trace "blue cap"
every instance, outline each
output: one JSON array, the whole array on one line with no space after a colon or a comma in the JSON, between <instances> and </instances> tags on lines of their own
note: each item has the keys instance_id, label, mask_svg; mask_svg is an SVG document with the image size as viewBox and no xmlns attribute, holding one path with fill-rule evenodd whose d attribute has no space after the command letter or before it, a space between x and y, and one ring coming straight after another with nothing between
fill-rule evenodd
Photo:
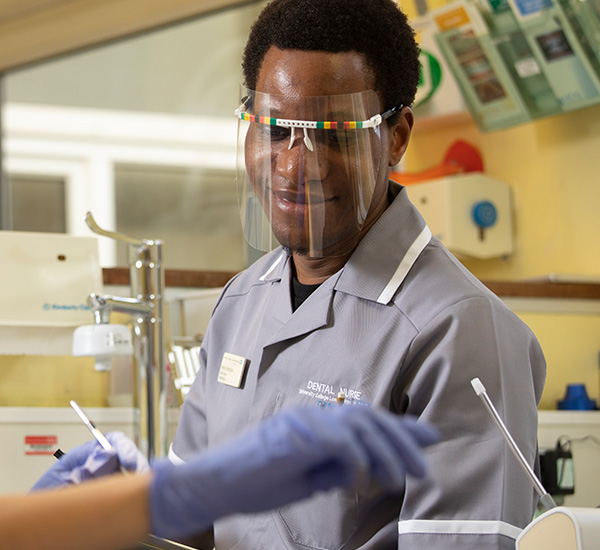
<instances>
[{"instance_id":1,"label":"blue cap","mask_svg":"<svg viewBox=\"0 0 600 550\"><path fill-rule=\"evenodd\" d=\"M567 386L565 395L563 400L556 402L559 410L596 410L596 400L589 398L584 384L569 384Z\"/></svg>"}]
</instances>

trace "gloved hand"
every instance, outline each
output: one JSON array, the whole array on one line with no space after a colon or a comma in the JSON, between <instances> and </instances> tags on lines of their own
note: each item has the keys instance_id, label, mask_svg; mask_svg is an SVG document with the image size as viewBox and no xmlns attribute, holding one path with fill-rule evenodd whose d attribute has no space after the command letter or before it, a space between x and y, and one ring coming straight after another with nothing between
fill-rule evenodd
<instances>
[{"instance_id":1,"label":"gloved hand","mask_svg":"<svg viewBox=\"0 0 600 550\"><path fill-rule=\"evenodd\" d=\"M224 445L201 453L185 464L177 466L165 461L154 464L155 474L150 489L151 533L168 538L186 537L206 530L217 519L228 514L266 511L311 496L314 492L337 487L350 488L364 476L374 476L384 487L397 491L404 486L406 473L424 477L426 469L420 447L434 443L438 438L436 430L411 418L398 416L384 410L360 406L341 406L325 409L315 408L293 408L276 415Z\"/></svg>"},{"instance_id":2,"label":"gloved hand","mask_svg":"<svg viewBox=\"0 0 600 550\"><path fill-rule=\"evenodd\" d=\"M105 451L97 441L89 441L68 451L38 480L31 490L35 491L59 486L67 484L79 483L88 479L110 474L121 471L119 466L123 466L126 470L139 473L149 470L148 462L129 438L120 432L113 432L105 435L113 447L111 451Z\"/></svg>"}]
</instances>

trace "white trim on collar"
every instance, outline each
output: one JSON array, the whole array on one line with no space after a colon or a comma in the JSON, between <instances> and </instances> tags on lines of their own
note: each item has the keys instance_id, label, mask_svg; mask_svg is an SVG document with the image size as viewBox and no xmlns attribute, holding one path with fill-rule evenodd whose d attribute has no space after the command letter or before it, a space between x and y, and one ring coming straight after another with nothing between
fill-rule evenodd
<instances>
[{"instance_id":1,"label":"white trim on collar","mask_svg":"<svg viewBox=\"0 0 600 550\"><path fill-rule=\"evenodd\" d=\"M259 279L261 281L265 281L266 279L272 272L286 255L283 251L276 260L269 268Z\"/></svg>"},{"instance_id":2,"label":"white trim on collar","mask_svg":"<svg viewBox=\"0 0 600 550\"><path fill-rule=\"evenodd\" d=\"M398 531L399 535L406 534L448 534L473 535L477 534L484 535L501 535L516 539L522 531L520 528L502 521L486 520L423 520L413 519L413 520L398 521Z\"/></svg>"},{"instance_id":3,"label":"white trim on collar","mask_svg":"<svg viewBox=\"0 0 600 550\"><path fill-rule=\"evenodd\" d=\"M431 240L432 234L429 228L426 225L422 231L409 248L400 263L396 271L376 301L382 304L388 304L405 278L412 266L423 250Z\"/></svg>"}]
</instances>

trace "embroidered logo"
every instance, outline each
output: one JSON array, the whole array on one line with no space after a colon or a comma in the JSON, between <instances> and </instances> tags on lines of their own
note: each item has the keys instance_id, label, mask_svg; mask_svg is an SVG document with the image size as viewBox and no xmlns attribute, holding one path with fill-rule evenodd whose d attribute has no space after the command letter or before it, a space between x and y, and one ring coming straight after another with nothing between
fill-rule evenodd
<instances>
[{"instance_id":1,"label":"embroidered logo","mask_svg":"<svg viewBox=\"0 0 600 550\"><path fill-rule=\"evenodd\" d=\"M312 380L309 380L304 387L299 387L299 394L318 401L318 405L322 407L335 405L340 403L340 396L343 396L341 400L344 404L361 405L369 405L363 399L363 391L347 387L330 384Z\"/></svg>"}]
</instances>

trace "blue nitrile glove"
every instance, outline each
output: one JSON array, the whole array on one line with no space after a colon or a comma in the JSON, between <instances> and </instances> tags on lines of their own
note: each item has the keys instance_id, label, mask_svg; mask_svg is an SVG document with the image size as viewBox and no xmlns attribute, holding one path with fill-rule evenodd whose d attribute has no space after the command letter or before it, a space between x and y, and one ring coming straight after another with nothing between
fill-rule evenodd
<instances>
[{"instance_id":1,"label":"blue nitrile glove","mask_svg":"<svg viewBox=\"0 0 600 550\"><path fill-rule=\"evenodd\" d=\"M38 480L31 490L35 491L59 486L67 484L79 483L88 479L119 472L121 466L130 471L140 473L149 469L148 462L129 438L120 432L113 432L105 435L113 447L111 451L105 451L97 441L89 441L68 451Z\"/></svg>"},{"instance_id":2,"label":"blue nitrile glove","mask_svg":"<svg viewBox=\"0 0 600 550\"><path fill-rule=\"evenodd\" d=\"M308 497L317 491L340 487L349 488L366 476L374 476L388 490L400 490L404 485L406 472L415 476L425 476L426 466L420 447L434 443L438 439L437 432L431 426L375 408L360 406L342 406L327 409L313 408L293 408L276 415L224 445L200 453L187 463L179 466L163 461L154 465L155 473L150 490L151 533L168 538L186 537L207 530L216 519L230 514L266 511Z\"/></svg>"}]
</instances>

